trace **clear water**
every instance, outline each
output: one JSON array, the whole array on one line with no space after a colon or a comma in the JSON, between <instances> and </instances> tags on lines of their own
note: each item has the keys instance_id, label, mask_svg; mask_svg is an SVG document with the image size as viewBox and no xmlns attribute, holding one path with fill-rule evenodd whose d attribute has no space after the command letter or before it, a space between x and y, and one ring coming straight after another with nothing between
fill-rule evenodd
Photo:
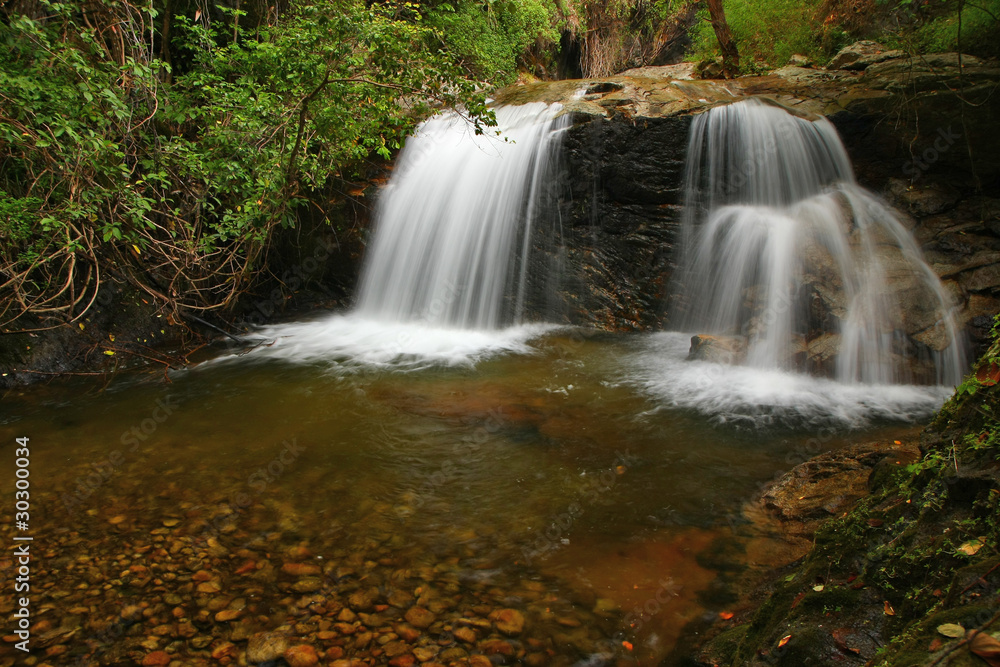
<instances>
[{"instance_id":1,"label":"clear water","mask_svg":"<svg viewBox=\"0 0 1000 667\"><path fill-rule=\"evenodd\" d=\"M71 664L70 655L110 655L126 641L99 634L131 604L152 606L149 619L129 627L125 638L148 639L177 606L192 617L205 605L246 604L246 631L280 630L304 638L312 620L284 574L248 579L240 565L303 560L326 568L316 600L346 602L353 591L373 591L384 602L395 590L448 601L436 614L444 625L503 606L522 611L526 629L514 642L528 653L544 653L547 664L571 665L615 647L619 655L653 665L673 647L688 622L721 611L709 557L736 540L730 529L744 503L778 472L819 451L888 435L933 409L942 396L930 388L905 394L845 389L815 401L826 385L807 386L801 376L775 374L756 378L786 409L767 410L766 391L753 406L732 367L682 361L687 348L674 336L612 336L573 328L521 334L516 347L495 339L466 358L441 361L427 333L423 348L392 360L364 358L359 349L322 354L302 331L316 325L295 323L269 331L284 343L163 377L122 378L108 385L77 379L5 394L0 435L11 457L14 437L32 438L32 524L37 606L57 629L66 617L83 625L77 633L49 642L69 647L50 664ZM186 664L211 664L207 651L168 637L158 640ZM219 578L223 590L209 595L192 590L191 574L204 568ZM448 631L431 626L425 637L438 651L448 650ZM149 567L160 582L137 583L132 566ZM225 641L236 625L210 622L208 632ZM0 530L9 544L12 518L7 504ZM11 498L13 475L0 476L0 493ZM700 378L714 400L686 390ZM405 611L390 605L380 614L388 619ZM327 651L338 639L309 641ZM346 643L347 657L366 654Z\"/></svg>"}]
</instances>

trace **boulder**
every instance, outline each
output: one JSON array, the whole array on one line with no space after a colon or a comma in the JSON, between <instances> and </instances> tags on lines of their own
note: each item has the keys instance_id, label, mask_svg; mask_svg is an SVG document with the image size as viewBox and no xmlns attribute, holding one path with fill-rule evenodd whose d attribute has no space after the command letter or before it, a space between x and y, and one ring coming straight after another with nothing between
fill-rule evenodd
<instances>
[{"instance_id":1,"label":"boulder","mask_svg":"<svg viewBox=\"0 0 1000 667\"><path fill-rule=\"evenodd\" d=\"M691 337L691 346L689 351L688 360L698 360L726 364L741 364L746 358L746 341L742 337L732 336L720 336L699 334Z\"/></svg>"},{"instance_id":2,"label":"boulder","mask_svg":"<svg viewBox=\"0 0 1000 667\"><path fill-rule=\"evenodd\" d=\"M834 57L828 65L828 69L863 70L873 64L892 59L904 57L905 53L901 50L887 49L882 45L876 42L868 40L863 40L845 47Z\"/></svg>"}]
</instances>

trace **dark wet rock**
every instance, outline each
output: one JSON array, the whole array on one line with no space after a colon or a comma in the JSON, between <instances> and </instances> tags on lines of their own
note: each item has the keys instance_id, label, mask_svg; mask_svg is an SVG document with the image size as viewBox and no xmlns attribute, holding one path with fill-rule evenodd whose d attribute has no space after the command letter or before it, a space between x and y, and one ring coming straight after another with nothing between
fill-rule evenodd
<instances>
[{"instance_id":1,"label":"dark wet rock","mask_svg":"<svg viewBox=\"0 0 1000 667\"><path fill-rule=\"evenodd\" d=\"M746 339L734 336L718 336L699 334L691 337L691 344L688 356L688 360L698 360L726 364L740 364L746 357Z\"/></svg>"},{"instance_id":2,"label":"dark wet rock","mask_svg":"<svg viewBox=\"0 0 1000 667\"><path fill-rule=\"evenodd\" d=\"M842 514L860 498L869 493L871 481L881 466L887 465L897 468L907 465L919 458L919 447L915 441L901 442L901 445L894 442L877 442L861 444L819 455L797 466L773 483L762 493L760 501L766 509L788 525L791 531L803 535L811 535L822 520Z\"/></svg>"}]
</instances>

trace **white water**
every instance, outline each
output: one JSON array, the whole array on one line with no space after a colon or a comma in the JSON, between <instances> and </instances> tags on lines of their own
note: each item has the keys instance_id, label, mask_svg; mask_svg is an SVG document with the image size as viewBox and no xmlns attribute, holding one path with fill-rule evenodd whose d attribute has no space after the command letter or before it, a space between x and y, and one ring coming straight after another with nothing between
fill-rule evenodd
<instances>
[{"instance_id":1,"label":"white water","mask_svg":"<svg viewBox=\"0 0 1000 667\"><path fill-rule=\"evenodd\" d=\"M389 322L368 319L359 313L332 316L314 321L263 326L254 332L259 344L251 353L259 359L274 359L297 363L324 363L341 372L371 368L380 368L410 371L436 366L471 366L485 358L504 353L531 354L536 351L527 343L554 327L537 324L518 325L498 330L473 330L437 327L417 322Z\"/></svg>"},{"instance_id":2,"label":"white water","mask_svg":"<svg viewBox=\"0 0 1000 667\"><path fill-rule=\"evenodd\" d=\"M442 114L423 123L401 153L395 172L379 203L374 234L362 273L357 312L367 318L391 322L416 321L434 325L487 331L520 322L526 287L531 235L541 192L568 116L556 117L560 106L536 103L495 109L503 139L473 133L468 123L455 114Z\"/></svg>"},{"instance_id":3,"label":"white water","mask_svg":"<svg viewBox=\"0 0 1000 667\"><path fill-rule=\"evenodd\" d=\"M913 352L918 349L934 363L932 382L957 385L965 368L963 351L951 311L952 303L937 276L926 264L915 241L888 206L856 184L849 159L834 127L825 119L809 121L753 99L713 109L694 120L688 151L683 247L685 251L680 277L683 293L677 307L679 323L685 331L740 337L746 348L745 365L764 370L795 370L809 341L829 332L841 335L832 374L842 382L889 384L910 381ZM948 343L937 350L920 350L906 336L906 319L916 308L932 309L930 326L943 327ZM825 321L811 305L820 297L830 300L833 322ZM909 313L899 303L904 291L909 301Z\"/></svg>"},{"instance_id":4,"label":"white water","mask_svg":"<svg viewBox=\"0 0 1000 667\"><path fill-rule=\"evenodd\" d=\"M546 183L568 117L556 118L561 106L536 104L495 109L501 137L491 133L476 135L471 124L454 112L442 114L423 122L401 152L389 184L381 193L376 213L373 236L366 253L355 310L316 321L264 326L250 337L260 343L250 351L254 358L273 358L299 363L325 362L341 370L369 366L408 370L441 365L469 365L494 354L531 352L527 342L552 327L521 324L531 250L530 241Z\"/></svg>"},{"instance_id":5,"label":"white water","mask_svg":"<svg viewBox=\"0 0 1000 667\"><path fill-rule=\"evenodd\" d=\"M640 350L626 357L624 366L629 383L640 387L645 393L666 406L694 411L705 415L717 423L755 428L778 426L794 428L862 428L877 420L911 421L932 415L951 394L951 388L939 386L846 383L792 372L687 360L690 337L683 333L665 332L643 338Z\"/></svg>"}]
</instances>

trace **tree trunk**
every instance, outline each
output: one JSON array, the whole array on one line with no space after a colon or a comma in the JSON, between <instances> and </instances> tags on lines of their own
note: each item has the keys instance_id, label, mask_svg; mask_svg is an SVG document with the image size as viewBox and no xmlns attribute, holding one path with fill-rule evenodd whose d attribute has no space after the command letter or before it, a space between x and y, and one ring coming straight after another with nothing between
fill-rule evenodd
<instances>
[{"instance_id":1,"label":"tree trunk","mask_svg":"<svg viewBox=\"0 0 1000 667\"><path fill-rule=\"evenodd\" d=\"M732 78L738 75L740 66L739 55L736 44L726 21L722 0L707 0L712 25L721 49L723 61L722 65L724 74L728 78Z\"/></svg>"}]
</instances>

